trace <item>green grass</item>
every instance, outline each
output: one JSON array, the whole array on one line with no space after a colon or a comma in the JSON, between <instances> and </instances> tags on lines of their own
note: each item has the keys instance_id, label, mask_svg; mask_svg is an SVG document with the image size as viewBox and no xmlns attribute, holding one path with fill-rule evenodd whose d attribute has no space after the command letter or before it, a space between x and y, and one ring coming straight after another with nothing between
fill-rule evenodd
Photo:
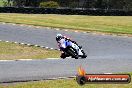
<instances>
[{"instance_id":1,"label":"green grass","mask_svg":"<svg viewBox=\"0 0 132 88\"><path fill-rule=\"evenodd\" d=\"M53 50L49 50L36 47L32 46L29 46L31 47L25 45L21 45L10 43L0 42L0 60L5 60L20 59L42 59L47 58L51 58L55 57L53 58L58 58L59 56L59 51Z\"/></svg>"},{"instance_id":2,"label":"green grass","mask_svg":"<svg viewBox=\"0 0 132 88\"><path fill-rule=\"evenodd\" d=\"M41 26L47 26L51 27L66 28L73 29L77 30L90 31L104 32L111 33L132 34L132 16L91 16L75 15L62 15L46 14L9 14L1 13L0 16L0 21L2 22L6 22L22 24L36 25Z\"/></svg>"},{"instance_id":3,"label":"green grass","mask_svg":"<svg viewBox=\"0 0 132 88\"><path fill-rule=\"evenodd\" d=\"M0 6L3 6L4 5L3 1L8 1L6 0L0 0Z\"/></svg>"},{"instance_id":4,"label":"green grass","mask_svg":"<svg viewBox=\"0 0 132 88\"><path fill-rule=\"evenodd\" d=\"M75 79L68 79L70 80L66 79L64 80L50 80L44 81L32 82L22 83L18 83L10 85L1 85L0 88L132 88L132 83L126 84L86 84L82 86L78 85Z\"/></svg>"}]
</instances>

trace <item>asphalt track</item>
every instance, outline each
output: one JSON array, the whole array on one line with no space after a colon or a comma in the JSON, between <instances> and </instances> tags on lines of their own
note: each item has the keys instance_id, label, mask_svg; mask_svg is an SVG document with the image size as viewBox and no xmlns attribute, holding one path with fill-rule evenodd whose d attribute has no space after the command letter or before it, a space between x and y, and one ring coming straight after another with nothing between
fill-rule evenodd
<instances>
[{"instance_id":1,"label":"asphalt track","mask_svg":"<svg viewBox=\"0 0 132 88\"><path fill-rule=\"evenodd\" d=\"M41 60L21 61L0 61L0 83L5 82L21 81L36 80L51 79L49 78L65 77L74 76L77 74L77 70L80 65L85 69L87 73L105 73L126 72L132 72L132 38L130 37L116 36L106 35L102 35L87 33L74 32L72 31L57 30L45 28L40 27L40 28L33 27L29 26L6 24L2 24L1 22L0 27L0 40L25 43L33 44L37 44L38 45L52 48L57 49L57 45L55 39L55 37L57 33L61 33L70 37L81 45L82 45L84 49L88 56L86 59L79 59L77 60L70 58L64 60L62 59L49 59Z\"/></svg>"}]
</instances>

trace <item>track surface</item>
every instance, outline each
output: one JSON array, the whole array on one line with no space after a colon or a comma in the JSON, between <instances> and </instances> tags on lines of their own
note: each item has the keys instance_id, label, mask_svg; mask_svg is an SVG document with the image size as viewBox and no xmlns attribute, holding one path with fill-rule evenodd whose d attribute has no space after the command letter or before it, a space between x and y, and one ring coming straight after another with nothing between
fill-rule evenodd
<instances>
[{"instance_id":1,"label":"track surface","mask_svg":"<svg viewBox=\"0 0 132 88\"><path fill-rule=\"evenodd\" d=\"M68 31L56 30L51 30L44 28L39 28L24 26L15 25L7 24L0 24L0 40L6 40L10 41L26 43L35 44L52 48L56 49L57 47L56 40L55 42L55 37L57 33L61 33L70 37L81 45L82 45L88 56L86 59L79 59L77 60L70 58L64 60L60 59L54 60L48 60L50 59L42 60L22 61L12 61L0 62L0 82L22 81L31 80L38 80L51 78L75 76L77 72L77 69L81 64L85 70L89 73L102 73L123 72L131 72L132 70L132 38L125 37L121 37L106 35L100 35L88 33L78 33Z\"/></svg>"}]
</instances>

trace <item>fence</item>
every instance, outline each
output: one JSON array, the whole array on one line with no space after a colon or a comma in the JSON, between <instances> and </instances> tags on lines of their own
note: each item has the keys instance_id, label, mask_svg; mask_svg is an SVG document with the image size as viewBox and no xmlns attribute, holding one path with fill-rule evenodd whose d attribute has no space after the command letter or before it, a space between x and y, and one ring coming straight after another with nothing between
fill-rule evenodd
<instances>
[{"instance_id":1,"label":"fence","mask_svg":"<svg viewBox=\"0 0 132 88\"><path fill-rule=\"evenodd\" d=\"M117 10L116 8L116 10L114 9L109 10L103 9L90 9L74 8L75 9L69 8L30 8L18 7L20 8L14 7L0 7L0 13L20 13L35 14L59 14L74 15L89 15L104 16L132 16L132 11Z\"/></svg>"}]
</instances>

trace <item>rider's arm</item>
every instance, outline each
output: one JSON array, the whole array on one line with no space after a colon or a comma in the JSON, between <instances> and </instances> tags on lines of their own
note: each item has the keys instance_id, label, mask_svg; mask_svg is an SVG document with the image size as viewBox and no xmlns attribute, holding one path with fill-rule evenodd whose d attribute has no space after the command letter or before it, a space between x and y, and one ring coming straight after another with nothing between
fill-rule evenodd
<instances>
[{"instance_id":1,"label":"rider's arm","mask_svg":"<svg viewBox=\"0 0 132 88\"><path fill-rule=\"evenodd\" d=\"M72 42L73 43L78 44L76 42L68 38L67 40Z\"/></svg>"},{"instance_id":2,"label":"rider's arm","mask_svg":"<svg viewBox=\"0 0 132 88\"><path fill-rule=\"evenodd\" d=\"M70 38L65 36L64 37L65 39L74 43L77 44L77 43Z\"/></svg>"},{"instance_id":3,"label":"rider's arm","mask_svg":"<svg viewBox=\"0 0 132 88\"><path fill-rule=\"evenodd\" d=\"M65 41L66 40L62 39L59 41L59 47L62 52L66 47L65 42Z\"/></svg>"}]
</instances>

